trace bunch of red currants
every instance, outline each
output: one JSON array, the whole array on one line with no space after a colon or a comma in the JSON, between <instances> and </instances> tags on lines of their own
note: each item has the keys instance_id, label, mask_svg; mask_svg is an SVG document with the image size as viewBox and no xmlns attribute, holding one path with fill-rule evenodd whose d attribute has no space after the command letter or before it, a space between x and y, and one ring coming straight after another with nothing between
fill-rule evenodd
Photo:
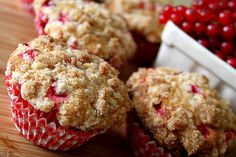
<instances>
[{"instance_id":1,"label":"bunch of red currants","mask_svg":"<svg viewBox=\"0 0 236 157\"><path fill-rule=\"evenodd\" d=\"M188 8L184 6L174 6L168 5L164 7L161 14L159 18L161 24L166 24L169 19L173 22L184 31L213 53L220 58L225 61L233 67L236 68L236 0L194 0L191 7Z\"/></svg>"}]
</instances>

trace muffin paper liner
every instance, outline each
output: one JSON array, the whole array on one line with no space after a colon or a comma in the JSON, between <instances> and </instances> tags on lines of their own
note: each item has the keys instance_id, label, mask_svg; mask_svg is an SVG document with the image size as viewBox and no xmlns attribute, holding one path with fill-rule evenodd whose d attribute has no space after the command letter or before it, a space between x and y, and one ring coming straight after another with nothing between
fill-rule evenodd
<instances>
[{"instance_id":1,"label":"muffin paper liner","mask_svg":"<svg viewBox=\"0 0 236 157\"><path fill-rule=\"evenodd\" d=\"M35 15L33 7L33 0L20 0L21 6L23 9L31 15L34 16Z\"/></svg>"},{"instance_id":2,"label":"muffin paper liner","mask_svg":"<svg viewBox=\"0 0 236 157\"><path fill-rule=\"evenodd\" d=\"M135 156L138 157L172 157L172 155L168 152L166 152L164 148L160 146L158 146L157 142L150 137L150 135L144 130L140 124L131 118L130 118L131 116L130 115L128 122L128 135L131 146Z\"/></svg>"},{"instance_id":3,"label":"muffin paper liner","mask_svg":"<svg viewBox=\"0 0 236 157\"><path fill-rule=\"evenodd\" d=\"M87 141L94 136L103 132L105 132L100 130L90 131L83 131L76 129L70 128L66 128L62 126L56 121L55 117L55 113L45 113L35 109L26 101L21 97L20 90L20 85L12 86L9 82L9 75L6 79L6 84L10 98L11 102L11 106L12 116L16 127L19 132L27 139L31 142L40 147L46 148L50 150L54 150L64 151L75 148L81 145Z\"/></svg>"}]
</instances>

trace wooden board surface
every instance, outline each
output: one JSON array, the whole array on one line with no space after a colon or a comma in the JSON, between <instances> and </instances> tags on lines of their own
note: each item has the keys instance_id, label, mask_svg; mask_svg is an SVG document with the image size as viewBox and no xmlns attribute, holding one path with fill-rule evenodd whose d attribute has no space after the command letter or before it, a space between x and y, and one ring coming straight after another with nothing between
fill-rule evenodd
<instances>
[{"instance_id":1,"label":"wooden board surface","mask_svg":"<svg viewBox=\"0 0 236 157\"><path fill-rule=\"evenodd\" d=\"M15 0L0 0L0 157L66 157L64 156L76 157L128 157L132 156L128 148L127 143L125 139L111 133L107 133L96 137L91 140L86 144L79 148L75 150L63 153L64 152L54 152L39 148L30 143L20 135L16 130L12 120L10 111L9 102L7 94L4 83L4 73L5 65L10 54L17 46L18 43L24 43L36 37L36 35L33 24L33 19L23 11L21 9L19 5L19 1Z\"/></svg>"},{"instance_id":2,"label":"wooden board surface","mask_svg":"<svg viewBox=\"0 0 236 157\"><path fill-rule=\"evenodd\" d=\"M54 152L39 148L30 143L20 135L16 130L13 123L11 116L8 98L4 83L4 73L5 65L10 54L17 46L18 43L25 43L32 39L36 37L36 35L33 24L33 19L29 15L22 11L19 5L19 1L15 0L0 0L0 66L0 157L67 157L65 156L72 157L132 157L132 153L130 151L126 140L123 138L112 133L108 133L98 136L94 138L84 145L77 149L72 151L64 152ZM236 156L232 154L232 157Z\"/></svg>"}]
</instances>

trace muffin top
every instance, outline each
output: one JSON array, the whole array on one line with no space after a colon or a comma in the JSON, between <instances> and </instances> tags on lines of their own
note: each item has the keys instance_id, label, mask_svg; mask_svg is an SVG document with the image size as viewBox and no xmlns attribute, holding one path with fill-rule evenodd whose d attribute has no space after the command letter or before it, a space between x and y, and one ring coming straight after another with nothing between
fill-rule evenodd
<instances>
[{"instance_id":1,"label":"muffin top","mask_svg":"<svg viewBox=\"0 0 236 157\"><path fill-rule=\"evenodd\" d=\"M126 60L132 56L136 48L136 46L130 33L126 21L122 17L113 13L102 6L93 2L88 2L80 0L35 0L34 5L36 16L35 18L36 28L39 34L47 34L51 36L56 39L64 40L70 46L81 49L87 49L90 54L94 54L102 58L110 63L116 67L120 67Z\"/></svg>"},{"instance_id":2,"label":"muffin top","mask_svg":"<svg viewBox=\"0 0 236 157\"><path fill-rule=\"evenodd\" d=\"M56 118L62 126L69 127L75 127L82 130L102 129L106 129L112 125L119 123L124 120L126 116L126 112L130 109L131 105L129 97L124 83L118 79L118 71L102 59L96 56L88 54L85 50L74 50L48 36L41 36L26 44L19 44L17 49L12 54L7 64L6 75L11 77L10 84L15 85L19 84L21 87L21 95L23 99L27 101L35 108L46 113L51 111L56 108L58 111Z\"/></svg>"},{"instance_id":3,"label":"muffin top","mask_svg":"<svg viewBox=\"0 0 236 157\"><path fill-rule=\"evenodd\" d=\"M159 23L159 14L161 7L158 2L160 1L158 0L106 0L106 6L111 10L121 15L127 20L128 24L130 30L139 34L145 37L148 41L153 43L160 42L160 37L162 29L162 27Z\"/></svg>"},{"instance_id":4,"label":"muffin top","mask_svg":"<svg viewBox=\"0 0 236 157\"><path fill-rule=\"evenodd\" d=\"M236 118L229 106L229 102L222 98L217 91L209 87L208 79L204 76L196 73L178 72L169 68L159 67L161 68L145 69L139 69L139 71L133 74L127 82L130 94L132 98L136 112L145 127L151 132L158 143L173 151L186 150L189 155L216 157L221 156L227 151L228 147L235 141L234 134L236 130Z\"/></svg>"}]
</instances>

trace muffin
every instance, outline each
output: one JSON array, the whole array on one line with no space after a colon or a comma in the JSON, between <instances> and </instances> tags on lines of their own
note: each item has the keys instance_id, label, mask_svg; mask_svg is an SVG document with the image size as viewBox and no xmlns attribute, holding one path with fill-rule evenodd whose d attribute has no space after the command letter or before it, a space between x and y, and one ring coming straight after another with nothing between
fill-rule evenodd
<instances>
[{"instance_id":1,"label":"muffin","mask_svg":"<svg viewBox=\"0 0 236 157\"><path fill-rule=\"evenodd\" d=\"M135 51L136 47L135 43L129 31L125 20L121 17L109 11L102 6L94 2L90 2L79 0L35 0L34 6L36 14L35 23L38 34L47 34L51 36L56 39L61 39L73 48L86 49L89 53L100 57L107 61L112 65L117 68L119 68L126 63L129 58L131 58Z\"/></svg>"},{"instance_id":2,"label":"muffin","mask_svg":"<svg viewBox=\"0 0 236 157\"><path fill-rule=\"evenodd\" d=\"M74 50L68 47L59 41L47 36L41 36L26 44L19 44L17 49L11 55L6 68L6 84L10 98L11 104L12 114L16 127L22 135L36 145L42 147L52 150L59 150L63 151L77 147L96 135L104 132L115 125L123 122L126 117L126 112L131 108L131 103L124 83L118 79L118 71L102 59L96 56L88 54L85 50Z\"/></svg>"},{"instance_id":3,"label":"muffin","mask_svg":"<svg viewBox=\"0 0 236 157\"><path fill-rule=\"evenodd\" d=\"M127 20L129 29L132 33L132 34L137 46L137 51L136 49L135 57L133 57L133 62L139 65L144 66L142 65L147 66L152 64L155 58L159 48L160 38L162 27L159 23L159 14L160 10L162 7L159 0L115 0L117 1L111 0L106 0L105 4L107 8L108 8L114 12L119 14L125 18Z\"/></svg>"},{"instance_id":4,"label":"muffin","mask_svg":"<svg viewBox=\"0 0 236 157\"><path fill-rule=\"evenodd\" d=\"M33 1L35 0L20 0L20 2L22 9L23 9L31 15L34 16Z\"/></svg>"},{"instance_id":5,"label":"muffin","mask_svg":"<svg viewBox=\"0 0 236 157\"><path fill-rule=\"evenodd\" d=\"M161 153L167 156L179 156L183 157L187 156L200 157L218 157L222 156L229 151L235 141L236 121L236 117L230 108L229 102L222 98L217 91L209 87L208 79L204 76L196 73L180 72L168 68L160 67L161 68L145 69L139 69L139 71L133 74L127 82L129 92L134 105L135 111L133 120L130 122L129 133L136 156L150 156Z\"/></svg>"}]
</instances>

